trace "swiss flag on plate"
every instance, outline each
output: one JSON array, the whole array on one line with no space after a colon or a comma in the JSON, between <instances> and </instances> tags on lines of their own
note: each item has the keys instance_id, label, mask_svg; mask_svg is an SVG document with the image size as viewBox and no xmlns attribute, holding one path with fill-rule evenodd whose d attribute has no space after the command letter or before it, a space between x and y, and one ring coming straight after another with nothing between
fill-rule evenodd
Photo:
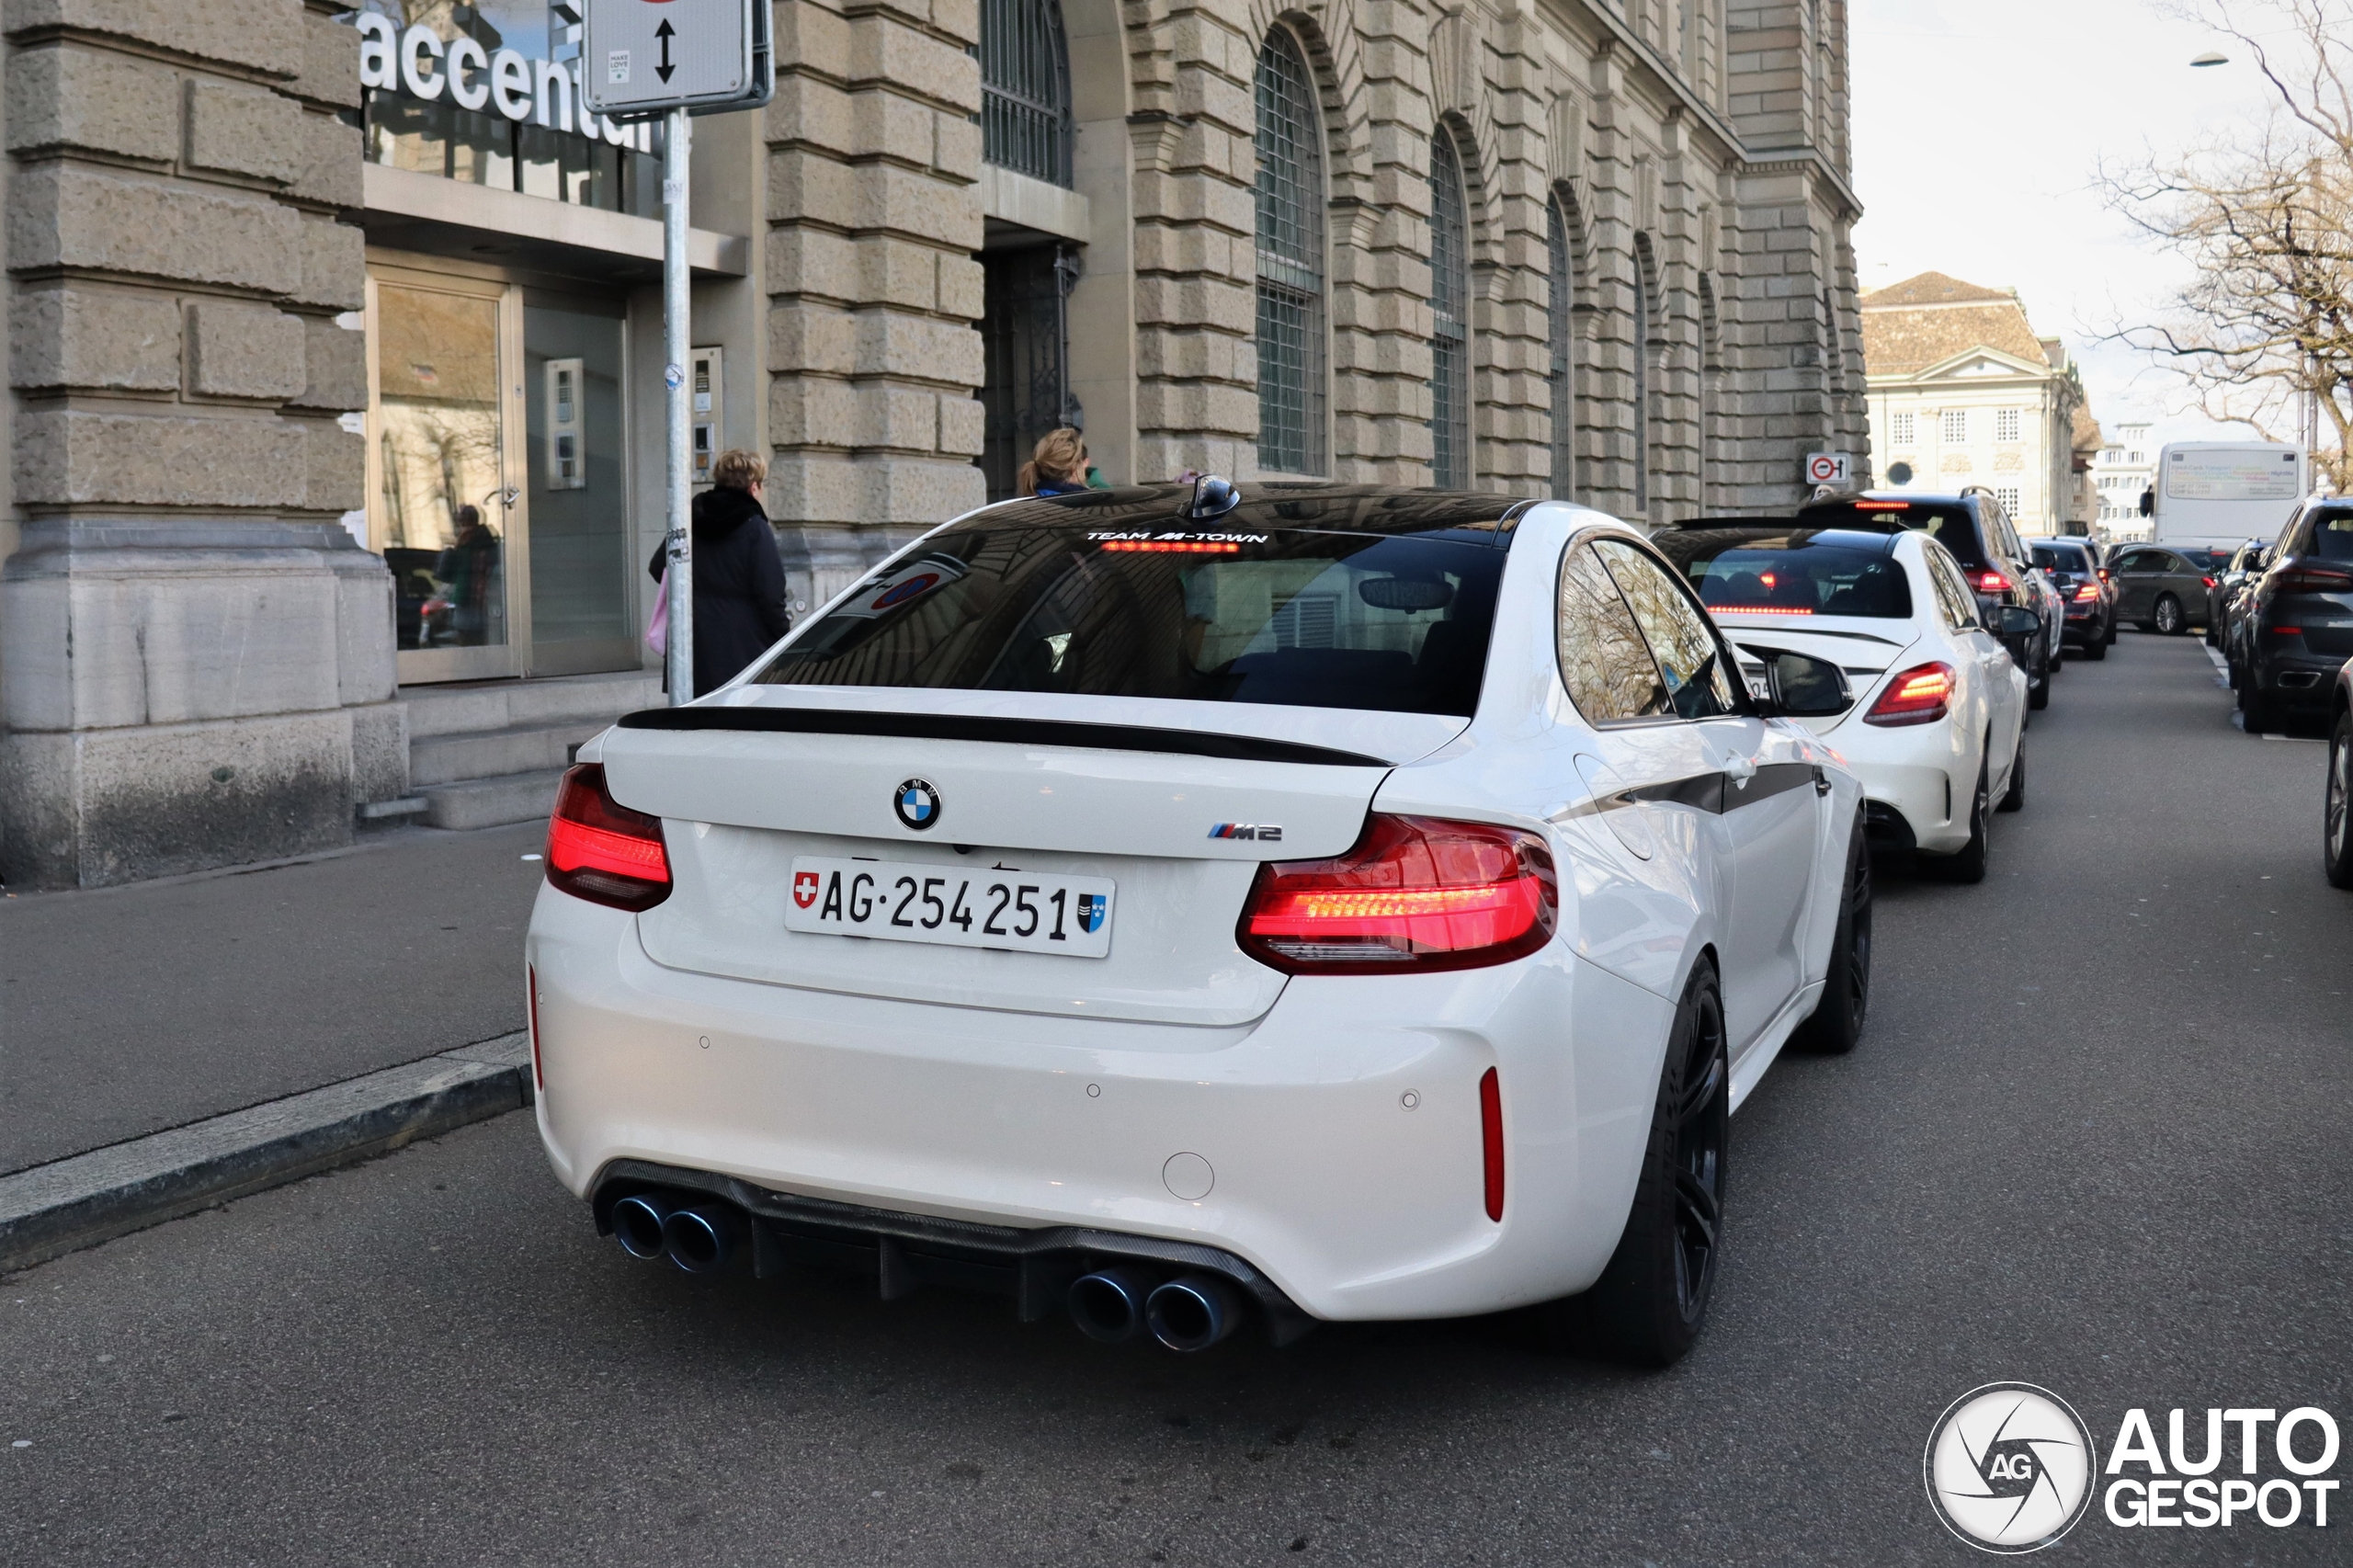
<instances>
[{"instance_id":1,"label":"swiss flag on plate","mask_svg":"<svg viewBox=\"0 0 2353 1568\"><path fill-rule=\"evenodd\" d=\"M815 901L818 895L820 881L819 873L813 871L801 871L795 874L793 888L793 895L796 904L802 909L810 907Z\"/></svg>"}]
</instances>

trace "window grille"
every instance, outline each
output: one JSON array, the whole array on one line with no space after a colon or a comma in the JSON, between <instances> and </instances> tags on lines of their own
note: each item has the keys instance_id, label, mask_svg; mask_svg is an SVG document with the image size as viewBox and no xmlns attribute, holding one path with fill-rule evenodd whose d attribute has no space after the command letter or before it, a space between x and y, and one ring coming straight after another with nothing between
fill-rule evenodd
<instances>
[{"instance_id":1,"label":"window grille","mask_svg":"<svg viewBox=\"0 0 2353 1568\"><path fill-rule=\"evenodd\" d=\"M1996 412L1996 440L2002 442L2018 442L2020 438L2020 411L2016 409L2003 409Z\"/></svg>"},{"instance_id":2,"label":"window grille","mask_svg":"<svg viewBox=\"0 0 2353 1568\"><path fill-rule=\"evenodd\" d=\"M1325 472L1324 237L1321 115L1312 76L1294 40L1279 27L1271 31L1258 59L1256 79L1257 343L1259 388L1259 461L1264 468L1284 472L1318 475Z\"/></svg>"},{"instance_id":3,"label":"window grille","mask_svg":"<svg viewBox=\"0 0 2353 1568\"><path fill-rule=\"evenodd\" d=\"M1547 209L1550 270L1550 303L1547 324L1551 341L1550 383L1552 417L1552 493L1558 500L1574 497L1574 450L1575 427L1573 375L1574 273L1567 222L1557 200Z\"/></svg>"},{"instance_id":4,"label":"window grille","mask_svg":"<svg viewBox=\"0 0 2353 1568\"><path fill-rule=\"evenodd\" d=\"M1651 502L1653 406L1651 365L1654 330L1650 250L1646 239L1637 236L1633 282L1634 304L1633 330L1634 481L1634 505L1636 512L1647 511Z\"/></svg>"},{"instance_id":5,"label":"window grille","mask_svg":"<svg viewBox=\"0 0 2353 1568\"><path fill-rule=\"evenodd\" d=\"M978 55L982 65L983 156L987 163L1066 187L1073 187L1073 122L1065 37L1058 0L982 0Z\"/></svg>"},{"instance_id":6,"label":"window grille","mask_svg":"<svg viewBox=\"0 0 2353 1568\"><path fill-rule=\"evenodd\" d=\"M1995 491L1995 497L2005 514L2015 519L2019 511L2021 491L2017 487L1996 487Z\"/></svg>"},{"instance_id":7,"label":"window grille","mask_svg":"<svg viewBox=\"0 0 2353 1568\"><path fill-rule=\"evenodd\" d=\"M1915 440L1915 417L1913 413L1904 412L1892 414L1890 439L1892 444L1899 447L1914 445Z\"/></svg>"},{"instance_id":8,"label":"window grille","mask_svg":"<svg viewBox=\"0 0 2353 1568\"><path fill-rule=\"evenodd\" d=\"M1470 478L1468 298L1467 241L1464 190L1460 161L1449 134L1442 129L1433 140L1430 179L1432 197L1431 242L1433 336L1432 397L1433 483L1443 488L1468 488Z\"/></svg>"},{"instance_id":9,"label":"window grille","mask_svg":"<svg viewBox=\"0 0 2353 1568\"><path fill-rule=\"evenodd\" d=\"M1968 439L1968 415L1966 410L1946 410L1941 415L1941 439L1947 443L1965 443Z\"/></svg>"}]
</instances>

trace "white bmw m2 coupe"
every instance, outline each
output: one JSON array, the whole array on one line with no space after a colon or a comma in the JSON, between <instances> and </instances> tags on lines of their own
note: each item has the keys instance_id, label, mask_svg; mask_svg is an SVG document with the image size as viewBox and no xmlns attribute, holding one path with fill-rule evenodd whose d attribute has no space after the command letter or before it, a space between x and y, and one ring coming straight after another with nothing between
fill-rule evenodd
<instances>
[{"instance_id":1,"label":"white bmw m2 coupe","mask_svg":"<svg viewBox=\"0 0 2353 1568\"><path fill-rule=\"evenodd\" d=\"M1856 777L1803 723L1852 703L1836 664L1768 647L1760 698L1685 581L1633 530L1577 506L1461 494L1209 480L998 504L931 531L814 616L737 680L688 706L633 714L586 747L563 786L526 951L540 1127L555 1171L629 1253L693 1269L860 1269L890 1298L931 1283L1002 1290L1025 1320L1066 1312L1089 1335L1199 1350L1251 1321L1282 1342L1320 1320L1426 1318L1530 1308L1562 1342L1650 1365L1676 1359L1700 1328L1723 1238L1728 1121L1786 1043L1851 1049L1868 1006L1871 891Z\"/></svg>"}]
</instances>

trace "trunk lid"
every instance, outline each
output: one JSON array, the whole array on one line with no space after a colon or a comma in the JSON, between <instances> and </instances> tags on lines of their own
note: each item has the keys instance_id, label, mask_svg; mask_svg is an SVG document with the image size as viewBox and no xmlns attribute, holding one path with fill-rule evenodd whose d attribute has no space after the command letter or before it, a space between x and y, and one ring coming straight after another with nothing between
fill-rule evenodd
<instances>
[{"instance_id":1,"label":"trunk lid","mask_svg":"<svg viewBox=\"0 0 2353 1568\"><path fill-rule=\"evenodd\" d=\"M615 799L664 818L676 891L638 922L646 952L665 966L782 985L999 1009L1228 1027L1261 1017L1281 992L1283 977L1242 955L1233 932L1260 860L1338 855L1357 841L1372 796L1392 765L1436 750L1468 725L1456 716L1302 710L1029 693L757 687L732 688L712 702L630 717L597 744ZM951 879L997 871L1108 879L1116 885L1108 955L1097 959L787 930L796 856L915 864ZM938 815L921 831L904 824L893 804L911 779L929 785Z\"/></svg>"}]
</instances>

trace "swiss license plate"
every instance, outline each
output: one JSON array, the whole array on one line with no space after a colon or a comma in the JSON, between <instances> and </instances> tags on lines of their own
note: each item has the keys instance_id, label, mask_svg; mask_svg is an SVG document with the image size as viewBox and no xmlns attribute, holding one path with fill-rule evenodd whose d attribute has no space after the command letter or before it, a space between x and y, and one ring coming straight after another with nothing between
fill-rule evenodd
<instances>
[{"instance_id":1,"label":"swiss license plate","mask_svg":"<svg viewBox=\"0 0 2353 1568\"><path fill-rule=\"evenodd\" d=\"M1110 880L997 869L970 870L941 865L796 856L785 924L791 931L1098 958L1108 955L1114 884Z\"/></svg>"}]
</instances>

